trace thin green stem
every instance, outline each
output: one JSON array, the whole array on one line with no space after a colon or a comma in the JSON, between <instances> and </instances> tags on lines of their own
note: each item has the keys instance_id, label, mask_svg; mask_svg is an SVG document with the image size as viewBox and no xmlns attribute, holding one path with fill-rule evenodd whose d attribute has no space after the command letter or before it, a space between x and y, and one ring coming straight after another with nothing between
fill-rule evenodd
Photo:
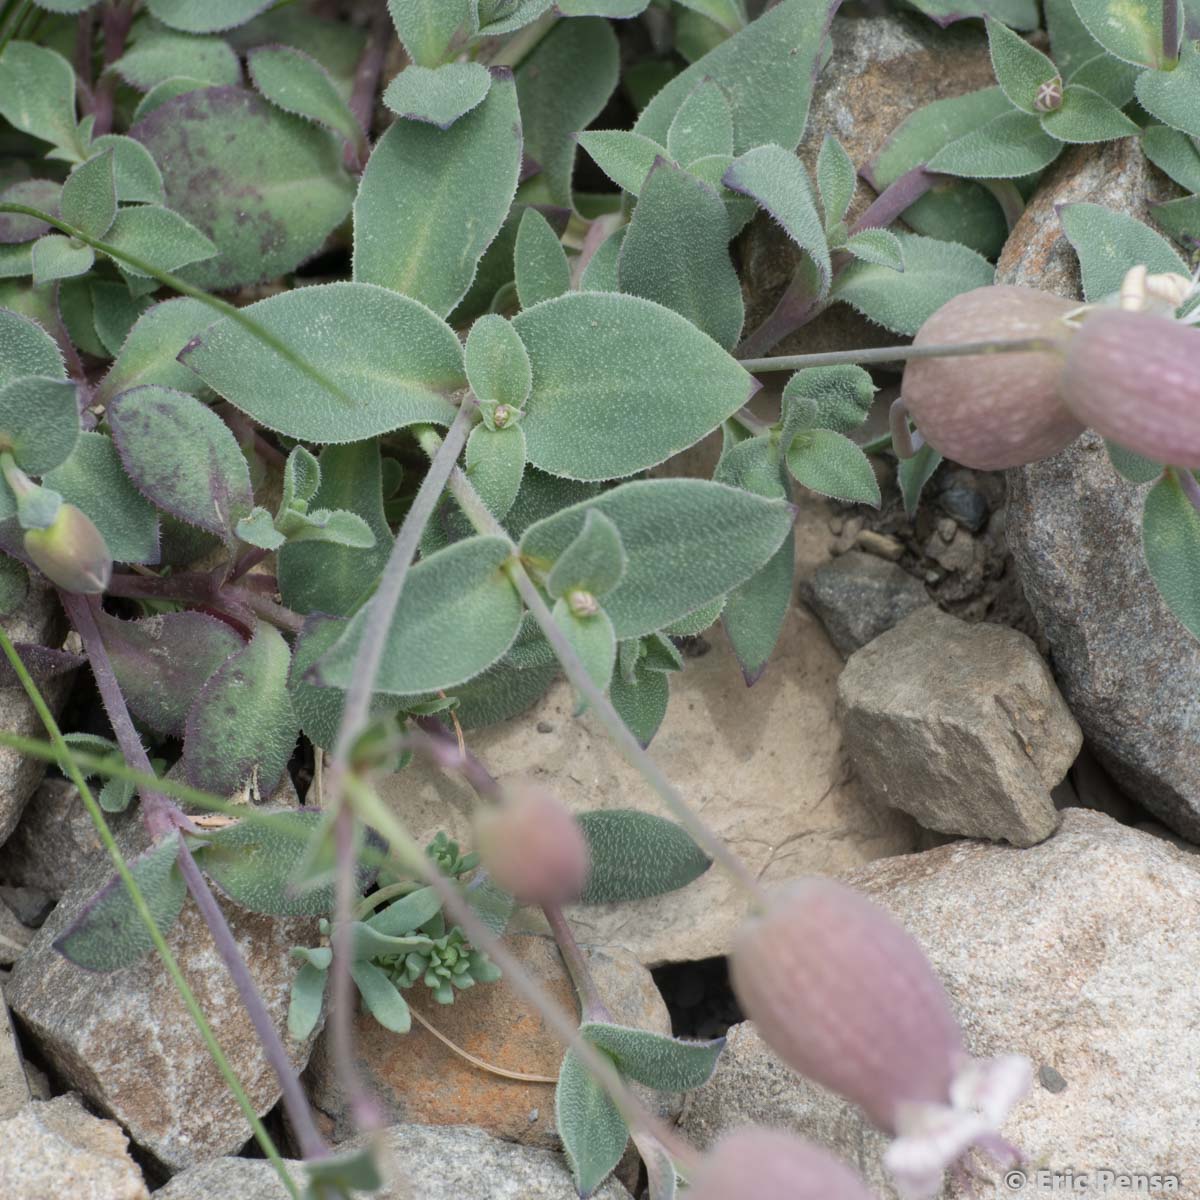
<instances>
[{"instance_id":1,"label":"thin green stem","mask_svg":"<svg viewBox=\"0 0 1200 1200\"><path fill-rule=\"evenodd\" d=\"M258 1116L242 1084L220 1045L178 963L156 923L143 893L128 867L103 814L76 762L48 705L5 631L0 627L0 648L19 679L51 739L59 764L78 790L99 837L130 896L134 908L147 931L176 989L180 995L208 1050L252 1129L256 1140L272 1164L289 1195L295 1200L300 1200L300 1194L271 1138Z\"/></svg>"},{"instance_id":2,"label":"thin green stem","mask_svg":"<svg viewBox=\"0 0 1200 1200\"><path fill-rule=\"evenodd\" d=\"M54 215L30 206L5 202L0 205L0 212L10 212L35 217L111 258L151 277L181 294L197 300L243 327L253 336L344 404L355 407L359 404L325 374L282 340L240 309L188 283L173 273L160 270L146 259L96 238L89 237L83 231Z\"/></svg>"},{"instance_id":3,"label":"thin green stem","mask_svg":"<svg viewBox=\"0 0 1200 1200\"><path fill-rule=\"evenodd\" d=\"M742 366L752 373L801 370L805 368L853 364L878 364L926 358L947 358L999 353L1042 352L1056 350L1060 344L1052 338L1033 337L1021 339L1003 339L943 345L905 345L789 356L780 356L739 360Z\"/></svg>"},{"instance_id":4,"label":"thin green stem","mask_svg":"<svg viewBox=\"0 0 1200 1200\"><path fill-rule=\"evenodd\" d=\"M460 507L478 532L508 539L514 551L504 568L549 643L570 681L595 713L624 757L642 776L703 849L728 872L754 902L762 903L763 891L757 879L720 838L713 834L675 788L653 759L630 732L603 691L598 688L553 616L540 591L523 566L507 533L488 509L464 473L457 466L449 475L449 487ZM421 443L427 454L436 442L436 435L428 436Z\"/></svg>"}]
</instances>

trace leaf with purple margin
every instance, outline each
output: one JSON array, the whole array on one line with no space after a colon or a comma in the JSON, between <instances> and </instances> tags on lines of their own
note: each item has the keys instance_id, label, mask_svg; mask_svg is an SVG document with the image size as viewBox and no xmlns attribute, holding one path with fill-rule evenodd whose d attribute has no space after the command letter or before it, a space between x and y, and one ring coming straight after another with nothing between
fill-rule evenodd
<instances>
[{"instance_id":1,"label":"leaf with purple margin","mask_svg":"<svg viewBox=\"0 0 1200 1200\"><path fill-rule=\"evenodd\" d=\"M125 469L140 492L155 505L174 516L232 544L238 520L249 515L254 505L248 466L234 435L213 411L194 397L153 384L121 393L111 404L106 417Z\"/></svg>"},{"instance_id":2,"label":"leaf with purple margin","mask_svg":"<svg viewBox=\"0 0 1200 1200\"><path fill-rule=\"evenodd\" d=\"M413 63L396 75L383 94L383 103L400 118L432 124L444 130L483 101L491 87L492 75L481 63L447 63L437 68L427 68Z\"/></svg>"},{"instance_id":3,"label":"leaf with purple margin","mask_svg":"<svg viewBox=\"0 0 1200 1200\"><path fill-rule=\"evenodd\" d=\"M364 172L354 207L354 280L374 283L419 300L442 317L450 313L469 289L481 257L502 226L516 191L522 159L521 120L512 73L496 69L487 95L480 105L445 130L418 122L398 121L379 139Z\"/></svg>"},{"instance_id":4,"label":"leaf with purple margin","mask_svg":"<svg viewBox=\"0 0 1200 1200\"><path fill-rule=\"evenodd\" d=\"M14 642L14 648L34 681L40 684L69 673L88 661L80 655L34 643ZM21 687L21 681L5 658L0 664L0 688ZM14 561L5 557L6 564Z\"/></svg>"},{"instance_id":5,"label":"leaf with purple margin","mask_svg":"<svg viewBox=\"0 0 1200 1200\"><path fill-rule=\"evenodd\" d=\"M121 878L114 875L84 906L54 943L54 948L71 962L86 969L101 972L115 971L132 965L152 951L154 944ZM128 863L129 870L144 896L157 929L164 934L174 925L182 909L187 889L177 863L181 836L173 830L161 841Z\"/></svg>"},{"instance_id":6,"label":"leaf with purple margin","mask_svg":"<svg viewBox=\"0 0 1200 1200\"><path fill-rule=\"evenodd\" d=\"M225 289L278 277L318 251L330 232L342 221L350 207L353 186L341 165L341 146L323 130L278 109L254 93L234 86L191 91L165 102L136 123L128 133L148 149L162 170L168 206L209 236L221 252L214 259L186 267L180 275L199 287Z\"/></svg>"},{"instance_id":7,"label":"leaf with purple margin","mask_svg":"<svg viewBox=\"0 0 1200 1200\"><path fill-rule=\"evenodd\" d=\"M282 777L299 734L299 724L287 687L292 652L279 630L261 621L252 639L217 669L196 697L185 723L183 762L189 782L221 795L231 795L253 778L264 797L274 792Z\"/></svg>"},{"instance_id":8,"label":"leaf with purple margin","mask_svg":"<svg viewBox=\"0 0 1200 1200\"><path fill-rule=\"evenodd\" d=\"M170 612L131 621L123 620L102 612L98 614L101 635L119 684L132 712L154 732L171 736L181 734L194 697L210 677L245 644L228 624L203 612Z\"/></svg>"}]
</instances>

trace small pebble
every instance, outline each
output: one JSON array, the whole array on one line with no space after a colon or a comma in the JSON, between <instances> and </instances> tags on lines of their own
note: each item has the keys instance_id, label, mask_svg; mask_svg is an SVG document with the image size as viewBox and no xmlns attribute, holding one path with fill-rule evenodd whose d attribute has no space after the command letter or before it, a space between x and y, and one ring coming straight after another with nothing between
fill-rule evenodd
<instances>
[{"instance_id":1,"label":"small pebble","mask_svg":"<svg viewBox=\"0 0 1200 1200\"><path fill-rule=\"evenodd\" d=\"M537 722L536 727L537 732L541 734L548 734L553 732L554 726L549 722L543 720Z\"/></svg>"},{"instance_id":2,"label":"small pebble","mask_svg":"<svg viewBox=\"0 0 1200 1200\"><path fill-rule=\"evenodd\" d=\"M875 531L863 529L857 536L856 544L864 551L893 562L897 561L902 557L904 550L903 544L897 539L889 535L881 534Z\"/></svg>"},{"instance_id":3,"label":"small pebble","mask_svg":"<svg viewBox=\"0 0 1200 1200\"><path fill-rule=\"evenodd\" d=\"M960 483L954 483L943 490L938 497L938 506L957 522L972 532L979 532L987 522L989 514L989 506L983 494L974 487Z\"/></svg>"},{"instance_id":4,"label":"small pebble","mask_svg":"<svg viewBox=\"0 0 1200 1200\"><path fill-rule=\"evenodd\" d=\"M957 523L950 517L939 518L937 525L937 532L942 541L948 544L953 541L958 528Z\"/></svg>"},{"instance_id":5,"label":"small pebble","mask_svg":"<svg viewBox=\"0 0 1200 1200\"><path fill-rule=\"evenodd\" d=\"M1067 1080L1052 1066L1045 1064L1039 1068L1039 1081L1044 1088L1053 1093L1059 1093L1065 1090L1067 1086Z\"/></svg>"}]
</instances>

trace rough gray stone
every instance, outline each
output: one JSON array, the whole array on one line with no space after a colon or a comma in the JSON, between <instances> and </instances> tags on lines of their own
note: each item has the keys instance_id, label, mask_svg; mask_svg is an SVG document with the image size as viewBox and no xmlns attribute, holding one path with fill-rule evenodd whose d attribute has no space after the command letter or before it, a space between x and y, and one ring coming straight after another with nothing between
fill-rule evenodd
<instances>
[{"instance_id":1,"label":"rough gray stone","mask_svg":"<svg viewBox=\"0 0 1200 1200\"><path fill-rule=\"evenodd\" d=\"M1200 869L1194 856L1097 813L1070 808L1057 834L1035 848L1021 850L978 842L958 842L926 853L873 863L845 878L885 906L918 939L947 988L973 1055L1024 1053L1035 1068L1054 1068L1011 1113L1002 1133L1024 1151L1029 1167L1084 1173L1104 1168L1177 1174L1183 1182L1176 1194L1193 1195L1200 1172L1200 1130L1189 1102L1200 1066L1200 1027L1195 1020L1192 978L1200 947ZM788 1072L747 1024L734 1027L713 1078L691 1098L682 1131L704 1146L738 1124L759 1123L787 1127L836 1151L858 1168L881 1200L896 1200L879 1162L886 1143L848 1103ZM974 1194L996 1198L1014 1195L997 1179ZM948 1182L943 1197L965 1200L966 1194Z\"/></svg>"},{"instance_id":2,"label":"rough gray stone","mask_svg":"<svg viewBox=\"0 0 1200 1200\"><path fill-rule=\"evenodd\" d=\"M146 1200L150 1195L138 1168L129 1156L126 1137L114 1122L99 1119L86 1112L77 1097L69 1094L47 1102L31 1101L9 1119L0 1122L0 1195L9 1200Z\"/></svg>"},{"instance_id":3,"label":"rough gray stone","mask_svg":"<svg viewBox=\"0 0 1200 1200\"><path fill-rule=\"evenodd\" d=\"M28 596L19 609L3 619L0 623L14 642L58 645L65 628L64 618L53 590L31 579ZM7 747L0 747L0 843L4 842L15 828L28 801L45 773L45 763ZM0 688L0 729L28 737L44 738L45 730L22 686ZM67 675L41 684L41 690L53 710L58 711L70 685L71 676Z\"/></svg>"},{"instance_id":4,"label":"rough gray stone","mask_svg":"<svg viewBox=\"0 0 1200 1200\"><path fill-rule=\"evenodd\" d=\"M1144 562L1140 522L1146 487L1124 481L1111 466L1101 438L1089 431L1056 457L1009 471L1008 539L1030 605L1051 648L1052 663L1065 698L1100 761L1120 786L1180 835L1200 842L1200 646L1163 604ZM1070 149L1049 173L1014 230L998 266L997 281L1036 287L1079 298L1079 268L1056 215L1056 205L1088 200L1147 220L1148 204L1163 188L1135 138Z\"/></svg>"},{"instance_id":5,"label":"rough gray stone","mask_svg":"<svg viewBox=\"0 0 1200 1200\"><path fill-rule=\"evenodd\" d=\"M7 1120L21 1110L31 1099L30 1088L6 1003L0 996L0 1120Z\"/></svg>"},{"instance_id":6,"label":"rough gray stone","mask_svg":"<svg viewBox=\"0 0 1200 1200\"><path fill-rule=\"evenodd\" d=\"M552 1152L500 1141L476 1129L464 1127L428 1127L416 1125L394 1127L384 1135L384 1163L390 1168L388 1184L374 1200L577 1200L572 1179L562 1159ZM221 1158L181 1173L155 1194L155 1200L287 1200L287 1193L269 1163L259 1160ZM616 1180L610 1180L594 1194L595 1200L629 1200L629 1192ZM299 1163L289 1163L295 1178L302 1178Z\"/></svg>"},{"instance_id":7,"label":"rough gray stone","mask_svg":"<svg viewBox=\"0 0 1200 1200\"><path fill-rule=\"evenodd\" d=\"M99 1109L119 1120L137 1143L171 1172L240 1148L251 1135L245 1118L204 1046L188 1013L156 954L118 972L98 974L76 967L52 948L54 940L109 874L101 863L62 900L18 962L5 990L10 1006L54 1070ZM216 1026L222 1046L259 1114L265 1114L280 1097L278 1084L198 910L190 898L166 939L203 1009ZM316 921L256 916L219 899L246 963L279 1029L284 1029L294 966L287 955L291 946L315 944ZM302 1069L311 1048L311 1039L305 1043L287 1042L295 1066Z\"/></svg>"},{"instance_id":8,"label":"rough gray stone","mask_svg":"<svg viewBox=\"0 0 1200 1200\"><path fill-rule=\"evenodd\" d=\"M0 900L0 965L11 965L23 951L33 937L34 930L24 925L7 905Z\"/></svg>"},{"instance_id":9,"label":"rough gray stone","mask_svg":"<svg viewBox=\"0 0 1200 1200\"><path fill-rule=\"evenodd\" d=\"M806 588L806 598L840 652L848 656L913 612L929 603L925 586L895 563L871 554L852 552L838 557L817 570Z\"/></svg>"},{"instance_id":10,"label":"rough gray stone","mask_svg":"<svg viewBox=\"0 0 1200 1200\"><path fill-rule=\"evenodd\" d=\"M63 778L48 778L38 788L13 833L0 849L0 878L8 885L35 886L56 900L66 893L83 869L105 853L97 833L73 783ZM119 823L124 814L108 814L110 824L117 818Z\"/></svg>"},{"instance_id":11,"label":"rough gray stone","mask_svg":"<svg viewBox=\"0 0 1200 1200\"><path fill-rule=\"evenodd\" d=\"M1031 640L1017 631L991 624L968 624L929 605L851 656L839 681L839 704L847 749L868 790L885 803L909 813L925 828L950 834L1001 839L1027 846L1046 838L1057 826L1058 814L1049 792L1064 776L1082 745L1080 732Z\"/></svg>"}]
</instances>

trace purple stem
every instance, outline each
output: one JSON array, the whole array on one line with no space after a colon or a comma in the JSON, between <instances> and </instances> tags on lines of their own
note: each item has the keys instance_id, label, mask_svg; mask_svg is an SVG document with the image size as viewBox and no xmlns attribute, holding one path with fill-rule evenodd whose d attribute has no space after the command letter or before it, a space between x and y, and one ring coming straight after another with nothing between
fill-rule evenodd
<instances>
[{"instance_id":1,"label":"purple stem","mask_svg":"<svg viewBox=\"0 0 1200 1200\"><path fill-rule=\"evenodd\" d=\"M123 55L133 16L133 7L118 0L108 0L101 14L101 23L104 39L104 63L106 69ZM94 91L93 113L95 117L93 135L98 136L111 132L113 113L113 102L116 85L115 73L105 71Z\"/></svg>"},{"instance_id":2,"label":"purple stem","mask_svg":"<svg viewBox=\"0 0 1200 1200\"><path fill-rule=\"evenodd\" d=\"M111 595L134 599L145 598L174 599L215 610L217 615L228 615L244 624L247 617L258 616L288 633L300 633L304 619L293 611L258 593L248 586L216 585L211 575L203 572L190 572L164 577L141 576L129 573L113 575L107 590Z\"/></svg>"},{"instance_id":3,"label":"purple stem","mask_svg":"<svg viewBox=\"0 0 1200 1200\"><path fill-rule=\"evenodd\" d=\"M1180 0L1163 0L1163 50L1164 64L1173 64L1178 60L1181 42L1181 34L1179 16Z\"/></svg>"},{"instance_id":4,"label":"purple stem","mask_svg":"<svg viewBox=\"0 0 1200 1200\"><path fill-rule=\"evenodd\" d=\"M579 999L581 1011L581 1023L592 1022L612 1022L612 1017L600 994L585 957L560 906L556 905L543 905L542 910L549 924Z\"/></svg>"},{"instance_id":5,"label":"purple stem","mask_svg":"<svg viewBox=\"0 0 1200 1200\"><path fill-rule=\"evenodd\" d=\"M1196 511L1200 515L1200 484L1191 470L1186 468L1168 468L1178 481L1182 490Z\"/></svg>"},{"instance_id":6,"label":"purple stem","mask_svg":"<svg viewBox=\"0 0 1200 1200\"><path fill-rule=\"evenodd\" d=\"M208 926L215 945L235 985L280 1084L284 1102L305 1158L320 1158L330 1153L316 1128L299 1080L264 1002L245 963L223 913L185 843L181 840L179 865L190 892ZM94 615L100 600L59 591L66 613L82 639L107 716L123 756L132 768L150 774L155 773L133 722L118 684ZM178 808L163 795L143 788L144 821L153 840L179 825L183 817Z\"/></svg>"},{"instance_id":7,"label":"purple stem","mask_svg":"<svg viewBox=\"0 0 1200 1200\"><path fill-rule=\"evenodd\" d=\"M260 547L250 547L242 554L234 564L228 576L228 583L233 584L265 559L271 552Z\"/></svg>"},{"instance_id":8,"label":"purple stem","mask_svg":"<svg viewBox=\"0 0 1200 1200\"><path fill-rule=\"evenodd\" d=\"M81 638L103 704L122 754L130 764L150 774L154 772L119 687L96 617L99 601L97 597L77 595L60 590L59 596L69 619ZM145 788L140 788L143 821L151 840L157 840L176 828L180 814L178 807L162 793Z\"/></svg>"},{"instance_id":9,"label":"purple stem","mask_svg":"<svg viewBox=\"0 0 1200 1200\"><path fill-rule=\"evenodd\" d=\"M347 147L345 159L347 168L361 170L365 163L369 147L369 136L373 119L377 87L386 57L390 22L385 13L376 13L368 26L365 46L356 69L349 106L363 132L359 145Z\"/></svg>"},{"instance_id":10,"label":"purple stem","mask_svg":"<svg viewBox=\"0 0 1200 1200\"><path fill-rule=\"evenodd\" d=\"M1005 218L1007 230L1011 232L1025 210L1025 202L1013 181L1005 179L994 179L992 180L979 180L998 203Z\"/></svg>"},{"instance_id":11,"label":"purple stem","mask_svg":"<svg viewBox=\"0 0 1200 1200\"><path fill-rule=\"evenodd\" d=\"M924 195L938 182L945 177L930 172L921 164L901 175L883 190L860 216L849 230L851 235L873 228L885 228L896 220L914 203Z\"/></svg>"},{"instance_id":12,"label":"purple stem","mask_svg":"<svg viewBox=\"0 0 1200 1200\"><path fill-rule=\"evenodd\" d=\"M921 434L909 428L907 407L902 397L898 397L891 405L889 411L889 422L893 448L898 458L903 460L912 458L925 445L925 440Z\"/></svg>"}]
</instances>

